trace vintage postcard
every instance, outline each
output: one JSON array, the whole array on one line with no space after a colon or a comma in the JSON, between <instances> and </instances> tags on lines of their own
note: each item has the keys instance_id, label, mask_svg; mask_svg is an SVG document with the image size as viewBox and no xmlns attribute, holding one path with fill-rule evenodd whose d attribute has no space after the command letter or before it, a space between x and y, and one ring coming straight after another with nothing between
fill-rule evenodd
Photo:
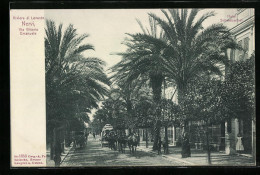
<instances>
[{"instance_id":1,"label":"vintage postcard","mask_svg":"<svg viewBox=\"0 0 260 175\"><path fill-rule=\"evenodd\" d=\"M255 166L256 152L255 102L255 12L253 8L229 8L207 9L185 8L187 9L160 8L156 9L10 9L10 70L11 104L11 167L86 167L129 166Z\"/></svg>"}]
</instances>

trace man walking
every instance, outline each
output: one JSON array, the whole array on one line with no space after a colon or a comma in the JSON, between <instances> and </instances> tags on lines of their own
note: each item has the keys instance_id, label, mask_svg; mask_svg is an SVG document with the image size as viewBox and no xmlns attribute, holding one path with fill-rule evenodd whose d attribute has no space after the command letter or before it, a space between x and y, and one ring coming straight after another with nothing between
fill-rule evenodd
<instances>
[{"instance_id":1,"label":"man walking","mask_svg":"<svg viewBox=\"0 0 260 175\"><path fill-rule=\"evenodd\" d=\"M54 151L54 158L55 166L59 167L61 162L61 151L62 153L61 145L59 139L57 139L55 144L54 147L55 148Z\"/></svg>"}]
</instances>

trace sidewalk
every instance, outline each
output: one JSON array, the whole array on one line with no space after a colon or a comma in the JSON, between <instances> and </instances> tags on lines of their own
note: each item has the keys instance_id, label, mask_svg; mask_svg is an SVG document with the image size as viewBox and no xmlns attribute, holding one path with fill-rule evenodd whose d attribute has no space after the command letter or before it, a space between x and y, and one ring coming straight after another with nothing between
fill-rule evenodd
<instances>
[{"instance_id":1,"label":"sidewalk","mask_svg":"<svg viewBox=\"0 0 260 175\"><path fill-rule=\"evenodd\" d=\"M170 161L178 161L183 163L183 166L203 166L208 165L207 158L207 152L204 150L196 150L192 148L191 151L191 157L186 158L182 158L181 155L181 148L179 147L169 147L169 154L165 155L164 153L163 155L163 147L162 150L162 156ZM223 152L211 152L211 162L212 162L211 166L254 166L255 164L252 158L247 156L237 154L235 155L228 155ZM141 142L139 147L137 147L137 149L154 154L158 154L156 153L158 152L152 151L152 144L150 141L148 149L147 147L146 149L145 142Z\"/></svg>"},{"instance_id":2,"label":"sidewalk","mask_svg":"<svg viewBox=\"0 0 260 175\"><path fill-rule=\"evenodd\" d=\"M46 155L47 155L46 163L48 164L45 164L49 167L54 167L55 165L55 164L54 160L51 160L50 157L50 149L47 149ZM70 147L65 147L64 149L64 153L61 154L61 165L63 161L71 150L72 148L73 150L73 144L71 144Z\"/></svg>"}]
</instances>

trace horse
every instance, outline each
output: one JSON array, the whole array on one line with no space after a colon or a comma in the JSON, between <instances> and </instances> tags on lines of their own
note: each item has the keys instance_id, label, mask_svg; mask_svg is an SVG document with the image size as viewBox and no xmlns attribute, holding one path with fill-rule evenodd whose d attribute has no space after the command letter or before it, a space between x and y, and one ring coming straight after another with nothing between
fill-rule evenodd
<instances>
[{"instance_id":1,"label":"horse","mask_svg":"<svg viewBox=\"0 0 260 175\"><path fill-rule=\"evenodd\" d=\"M138 139L136 135L134 134L129 136L127 142L128 140L128 146L130 150L130 155L132 153L133 155L136 151L136 148L138 144Z\"/></svg>"},{"instance_id":2,"label":"horse","mask_svg":"<svg viewBox=\"0 0 260 175\"><path fill-rule=\"evenodd\" d=\"M127 140L126 136L122 135L119 135L117 142L118 140L118 150L119 152L122 151L120 152L125 153L125 149L127 141Z\"/></svg>"},{"instance_id":3,"label":"horse","mask_svg":"<svg viewBox=\"0 0 260 175\"><path fill-rule=\"evenodd\" d=\"M81 136L80 140L79 141L80 148L84 148L86 145L86 141L84 136Z\"/></svg>"},{"instance_id":4,"label":"horse","mask_svg":"<svg viewBox=\"0 0 260 175\"><path fill-rule=\"evenodd\" d=\"M78 136L80 137L76 137L74 140L74 146L76 147L83 148L87 145L86 144L85 136Z\"/></svg>"},{"instance_id":5,"label":"horse","mask_svg":"<svg viewBox=\"0 0 260 175\"><path fill-rule=\"evenodd\" d=\"M116 144L115 146L116 142L116 136L112 131L109 135L107 141L108 139L109 148L112 150L116 150Z\"/></svg>"}]
</instances>

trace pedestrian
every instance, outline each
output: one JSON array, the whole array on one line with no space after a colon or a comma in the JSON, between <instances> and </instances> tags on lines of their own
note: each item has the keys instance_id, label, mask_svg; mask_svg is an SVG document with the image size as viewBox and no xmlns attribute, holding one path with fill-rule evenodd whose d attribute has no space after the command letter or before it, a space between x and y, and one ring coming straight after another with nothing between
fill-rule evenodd
<instances>
[{"instance_id":1,"label":"pedestrian","mask_svg":"<svg viewBox=\"0 0 260 175\"><path fill-rule=\"evenodd\" d=\"M161 138L159 135L158 142L158 155L162 154L161 153L161 147L162 143Z\"/></svg>"},{"instance_id":2,"label":"pedestrian","mask_svg":"<svg viewBox=\"0 0 260 175\"><path fill-rule=\"evenodd\" d=\"M140 146L140 137L139 133L137 134L138 146Z\"/></svg>"},{"instance_id":3,"label":"pedestrian","mask_svg":"<svg viewBox=\"0 0 260 175\"><path fill-rule=\"evenodd\" d=\"M167 152L167 148L168 144L166 137L164 137L162 144L163 144L164 154L168 153Z\"/></svg>"},{"instance_id":4,"label":"pedestrian","mask_svg":"<svg viewBox=\"0 0 260 175\"><path fill-rule=\"evenodd\" d=\"M55 147L54 152L54 158L55 166L60 166L61 160L61 151L62 153L61 145L58 139L57 140L54 147Z\"/></svg>"},{"instance_id":5,"label":"pedestrian","mask_svg":"<svg viewBox=\"0 0 260 175\"><path fill-rule=\"evenodd\" d=\"M93 137L95 140L95 133L93 131Z\"/></svg>"},{"instance_id":6,"label":"pedestrian","mask_svg":"<svg viewBox=\"0 0 260 175\"><path fill-rule=\"evenodd\" d=\"M184 132L183 134L182 149L182 158L184 158L191 157L190 146L189 141L189 137L187 132Z\"/></svg>"},{"instance_id":7,"label":"pedestrian","mask_svg":"<svg viewBox=\"0 0 260 175\"><path fill-rule=\"evenodd\" d=\"M244 147L242 143L242 137L240 133L238 133L237 136L236 150L239 154L240 153L243 151L244 151Z\"/></svg>"},{"instance_id":8,"label":"pedestrian","mask_svg":"<svg viewBox=\"0 0 260 175\"><path fill-rule=\"evenodd\" d=\"M88 132L85 132L85 138L87 142L88 139Z\"/></svg>"}]
</instances>

